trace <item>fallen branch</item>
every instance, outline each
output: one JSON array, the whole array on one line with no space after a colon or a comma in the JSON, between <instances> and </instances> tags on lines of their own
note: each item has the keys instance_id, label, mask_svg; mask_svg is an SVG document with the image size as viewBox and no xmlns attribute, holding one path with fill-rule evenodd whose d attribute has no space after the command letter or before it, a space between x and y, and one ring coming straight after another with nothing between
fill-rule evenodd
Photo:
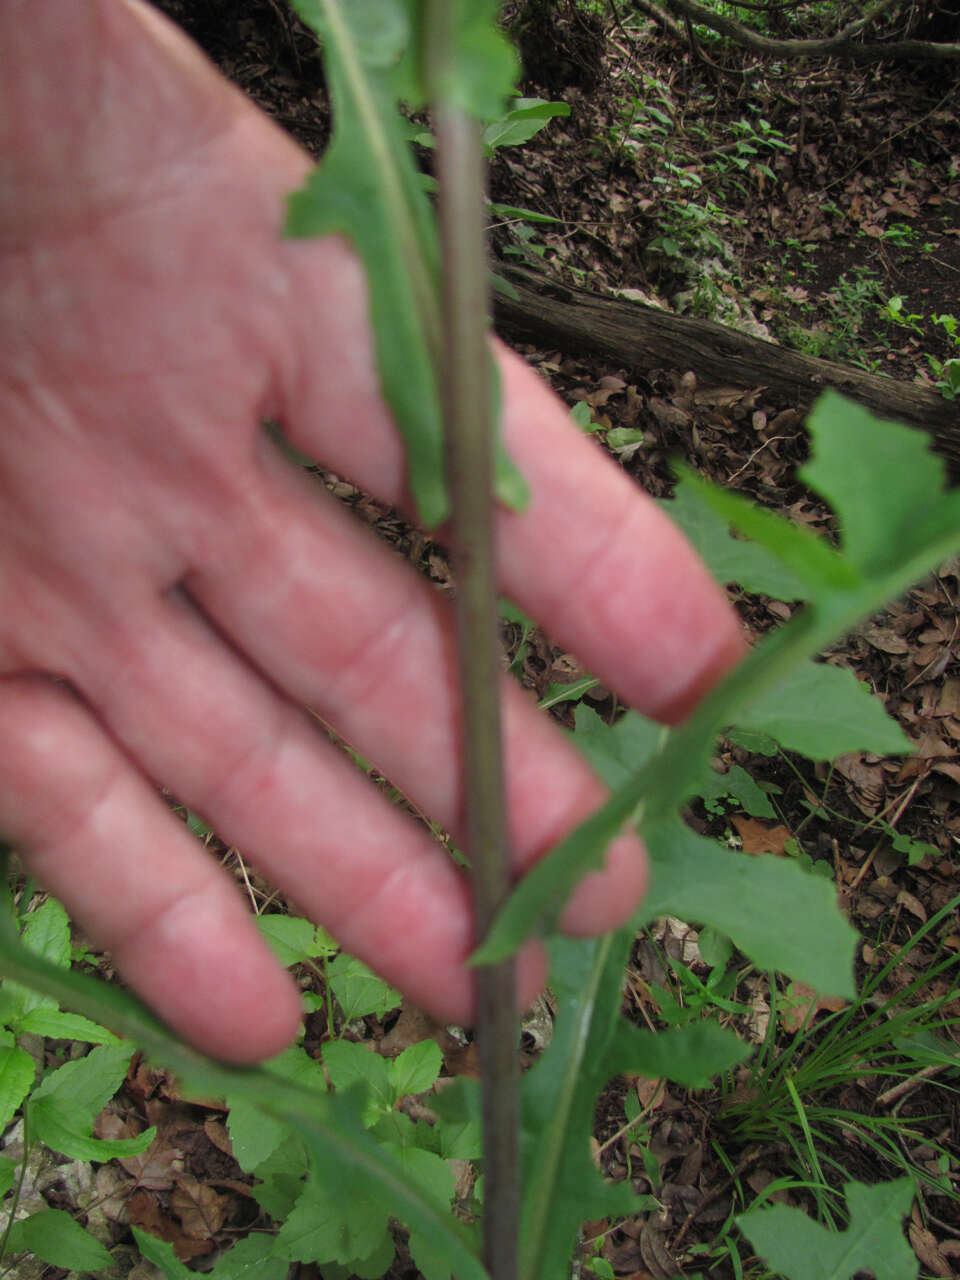
<instances>
[{"instance_id":1,"label":"fallen branch","mask_svg":"<svg viewBox=\"0 0 960 1280\"><path fill-rule=\"evenodd\" d=\"M936 451L944 458L953 477L960 478L960 415L957 404L945 401L934 389L879 376L786 349L712 322L680 316L634 302L595 295L567 285L542 273L500 264L497 269L515 290L515 298L497 295L495 311L498 330L538 344L548 344L570 354L590 354L610 360L616 367L643 373L659 368L680 371L693 370L701 381L711 379L724 386L769 388L792 407L805 411L826 388L834 388L886 418L898 419L932 434Z\"/></svg>"},{"instance_id":2,"label":"fallen branch","mask_svg":"<svg viewBox=\"0 0 960 1280\"><path fill-rule=\"evenodd\" d=\"M706 8L695 0L662 0L667 8L687 19L701 24L762 56L769 57L822 57L843 58L858 63L871 63L881 60L900 60L948 62L960 60L960 44L909 39L894 41L861 41L856 38L870 22L888 8L894 0L885 0L869 14L850 24L834 36L818 39L786 39L763 36L737 21ZM642 8L649 14L653 7L650 0L646 0Z\"/></svg>"}]
</instances>

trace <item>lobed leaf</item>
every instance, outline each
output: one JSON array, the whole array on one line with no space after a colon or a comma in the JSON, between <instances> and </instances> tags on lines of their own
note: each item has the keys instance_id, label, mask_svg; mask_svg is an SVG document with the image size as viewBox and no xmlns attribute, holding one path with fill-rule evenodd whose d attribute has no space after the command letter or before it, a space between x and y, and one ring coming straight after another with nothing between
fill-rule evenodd
<instances>
[{"instance_id":1,"label":"lobed leaf","mask_svg":"<svg viewBox=\"0 0 960 1280\"><path fill-rule=\"evenodd\" d=\"M776 813L766 793L746 770L738 765L732 765L726 773L721 773L712 767L698 785L697 793L709 807L724 797L732 797L748 815L755 817L775 817Z\"/></svg>"},{"instance_id":2,"label":"lobed leaf","mask_svg":"<svg viewBox=\"0 0 960 1280\"><path fill-rule=\"evenodd\" d=\"M722 584L736 583L748 591L767 595L775 599L788 601L808 598L809 590L806 581L788 568L766 548L755 543L734 538L729 531L729 522L704 500L699 491L681 476L672 499L658 504L681 529L718 582Z\"/></svg>"},{"instance_id":3,"label":"lobed leaf","mask_svg":"<svg viewBox=\"0 0 960 1280\"><path fill-rule=\"evenodd\" d=\"M882 704L848 669L807 661L797 666L779 683L748 703L736 716L735 728L767 734L776 739L783 748L801 753L812 760L830 760L852 751L867 751L879 754L901 754L911 752L913 745L898 723L887 714Z\"/></svg>"},{"instance_id":4,"label":"lobed leaf","mask_svg":"<svg viewBox=\"0 0 960 1280\"><path fill-rule=\"evenodd\" d=\"M769 635L707 696L685 724L671 733L661 751L620 783L605 805L566 837L522 879L497 916L486 938L471 958L472 964L488 964L503 959L534 933L552 928L569 896L584 874L601 865L605 848L629 819L655 826L695 792L716 734L734 724L798 667L960 547L960 492L930 494L913 530L902 529L896 553L868 573L804 530L689 475L688 490L747 532L752 532L806 584L812 602L785 626ZM898 457L905 470L916 460L917 434L873 418L871 442L887 457ZM819 449L825 422L835 437L859 439L862 410L848 414L846 401L828 396L819 418L822 433L815 436L815 449ZM875 716L865 731L858 707L856 737L880 735L901 751L905 740ZM884 509L885 495L875 492L871 498L878 513ZM821 484L830 482L828 475L814 473ZM808 740L814 752L825 749ZM848 492L841 481L837 493Z\"/></svg>"},{"instance_id":5,"label":"lobed leaf","mask_svg":"<svg viewBox=\"0 0 960 1280\"><path fill-rule=\"evenodd\" d=\"M339 948L326 931L303 918L278 914L257 915L256 922L258 930L282 965L288 967L316 958L327 958L335 955Z\"/></svg>"},{"instance_id":6,"label":"lobed leaf","mask_svg":"<svg viewBox=\"0 0 960 1280\"><path fill-rule=\"evenodd\" d=\"M677 469L689 491L696 493L702 501L755 544L769 551L803 586L801 598L815 598L824 592L854 590L859 584L859 576L853 564L847 561L823 539L806 527L794 524L784 517L766 508L758 506L738 493L711 484L685 467L678 465Z\"/></svg>"},{"instance_id":7,"label":"lobed leaf","mask_svg":"<svg viewBox=\"0 0 960 1280\"><path fill-rule=\"evenodd\" d=\"M794 862L767 856L755 857L726 849L714 841L698 835L674 817L644 831L651 862L651 887L635 921L642 924L667 914L713 927L730 938L760 969L786 972L822 993L850 999L855 995L852 970L858 936L837 907L835 886L825 879L809 874Z\"/></svg>"},{"instance_id":8,"label":"lobed leaf","mask_svg":"<svg viewBox=\"0 0 960 1280\"><path fill-rule=\"evenodd\" d=\"M830 390L818 400L806 421L813 447L811 459L798 472L798 478L830 503L839 521L843 551L851 563L867 574L877 574L902 562L905 548L914 545L933 507L943 501L945 473L942 461L930 452L928 436L896 422L878 419L867 410Z\"/></svg>"},{"instance_id":9,"label":"lobed leaf","mask_svg":"<svg viewBox=\"0 0 960 1280\"><path fill-rule=\"evenodd\" d=\"M234 1245L219 1258L212 1272L208 1273L212 1280L285 1280L289 1270L286 1260L273 1255L274 1237L269 1234L250 1234ZM196 1272L188 1272L192 1276L196 1277Z\"/></svg>"},{"instance_id":10,"label":"lobed leaf","mask_svg":"<svg viewBox=\"0 0 960 1280\"><path fill-rule=\"evenodd\" d=\"M604 1066L609 1075L639 1075L649 1079L664 1078L691 1089L707 1088L716 1076L735 1067L751 1056L753 1049L738 1038L734 1032L711 1021L694 1022L687 1026L654 1032L639 1028L621 1019L605 1059Z\"/></svg>"},{"instance_id":11,"label":"lobed leaf","mask_svg":"<svg viewBox=\"0 0 960 1280\"><path fill-rule=\"evenodd\" d=\"M850 1181L844 1187L850 1218L849 1228L838 1232L816 1223L797 1208L782 1206L752 1209L735 1219L765 1262L788 1280L848 1280L862 1272L870 1272L876 1280L917 1280L918 1263L902 1232L902 1219L908 1214L915 1194L911 1178L904 1178L872 1187Z\"/></svg>"},{"instance_id":12,"label":"lobed leaf","mask_svg":"<svg viewBox=\"0 0 960 1280\"><path fill-rule=\"evenodd\" d=\"M365 1259L380 1249L385 1236L389 1235L388 1213L382 1203L361 1194L344 1195L341 1188L331 1181L320 1181L314 1177L309 1179L300 1199L281 1227L275 1241L274 1251L279 1257L304 1263L351 1262Z\"/></svg>"}]
</instances>

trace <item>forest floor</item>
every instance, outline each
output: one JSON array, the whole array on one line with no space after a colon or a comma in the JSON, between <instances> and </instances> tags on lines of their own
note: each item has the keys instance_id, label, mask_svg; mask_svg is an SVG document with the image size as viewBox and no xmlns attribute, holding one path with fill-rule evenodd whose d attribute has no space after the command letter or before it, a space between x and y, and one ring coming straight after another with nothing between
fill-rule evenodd
<instances>
[{"instance_id":1,"label":"forest floor","mask_svg":"<svg viewBox=\"0 0 960 1280\"><path fill-rule=\"evenodd\" d=\"M526 37L527 95L565 101L571 110L526 146L498 151L491 175L493 199L559 220L549 223L504 218L493 234L499 254L557 273L586 288L716 320L801 350L906 380L936 381L927 355L943 362L958 352L937 317L960 313L960 142L956 78L931 68L765 65L740 52L694 51L645 25L600 25L571 11L557 29ZM727 743L719 753L776 793L777 822L698 811L690 819L703 832L724 831L745 850L828 862L845 910L862 935L860 977L873 973L960 891L960 565L956 560L833 650L828 661L850 668L878 694L918 747L907 759L847 755L828 770L799 759L754 755ZM614 1277L636 1280L766 1274L725 1243L732 1215L785 1174L795 1182L772 1197L805 1205L795 1148L764 1117L763 1104L732 1087L693 1094L640 1079L625 1079L602 1100L596 1116L596 1153L605 1171L657 1196L659 1207L620 1224L597 1223L593 1233ZM608 369L568 351L527 347L521 351L569 404L587 401L601 445L612 428L634 428L643 438L610 451L647 491L662 498L672 490L670 459L679 455L703 472L817 529L831 529L831 516L792 476L806 449L800 411L760 386L710 386L678 354L674 368ZM848 1125L825 1126L828 1176L881 1182L910 1167L930 1173L909 1230L924 1276L960 1276L960 1109L953 1070L927 1074L893 1097L883 1073L865 1073L815 1097L819 1109L901 1121L899 1164ZM197 39L221 68L315 155L329 136L321 68L313 38L275 0L251 0L228 22L217 5L167 0L159 4ZM243 1175L231 1162L222 1124L171 1099L181 1171L241 1207L223 1212L236 1231L247 1217ZM960 952L960 926L955 905L876 990L875 1006L920 978L911 1001L946 1000L940 1016L960 1019L955 965L922 982L923 971ZM660 1015L650 991L672 984L671 957L706 972L686 927L670 920L638 941L624 994L634 1016L649 1023ZM444 590L451 586L443 551L336 476L326 484L414 560ZM817 1020L834 1006L816 1006L801 1033L796 1008L778 1013L754 974L726 995L750 1010L751 1036L789 1050L798 1034L815 1047ZM584 675L576 660L537 631L525 637L518 674L538 694ZM205 1250L185 1240L162 1187L143 1199L143 1224L200 1257ZM755 637L790 615L791 605L732 591L746 628ZM408 1011L405 1026L369 1019L369 1038L395 1052L418 1033ZM625 1095L638 1098L648 1141L645 1153L623 1129ZM131 1076L131 1099L164 1101L163 1081ZM469 1046L442 1043L450 1072L473 1069ZM609 719L618 712L613 695L600 687L589 694L591 706ZM504 639L512 657L519 655L520 626L509 624ZM390 1280L414 1280L416 1270L398 1260ZM238 863L253 895L270 891Z\"/></svg>"}]
</instances>

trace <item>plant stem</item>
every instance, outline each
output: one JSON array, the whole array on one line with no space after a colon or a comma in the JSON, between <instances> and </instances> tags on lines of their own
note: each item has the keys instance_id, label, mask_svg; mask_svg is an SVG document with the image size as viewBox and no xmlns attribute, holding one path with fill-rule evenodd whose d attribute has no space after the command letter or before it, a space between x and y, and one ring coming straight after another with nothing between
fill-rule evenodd
<instances>
[{"instance_id":1,"label":"plant stem","mask_svg":"<svg viewBox=\"0 0 960 1280\"><path fill-rule=\"evenodd\" d=\"M485 174L479 123L444 101L442 67L451 45L453 20L451 0L431 0L427 8L432 84L437 89L434 116L440 184L439 215L443 263L443 309L446 349L443 373L447 471L452 507L452 540L457 588L457 617L462 711L464 823L473 882L476 936L483 938L511 888L504 801L499 698L500 671L494 524L493 407L495 380L487 338L488 294L484 215ZM485 1185L484 1262L493 1280L515 1280L519 1197L517 1141L518 1103L518 1032L513 961L508 961L476 971L476 1021L481 1063Z\"/></svg>"}]
</instances>

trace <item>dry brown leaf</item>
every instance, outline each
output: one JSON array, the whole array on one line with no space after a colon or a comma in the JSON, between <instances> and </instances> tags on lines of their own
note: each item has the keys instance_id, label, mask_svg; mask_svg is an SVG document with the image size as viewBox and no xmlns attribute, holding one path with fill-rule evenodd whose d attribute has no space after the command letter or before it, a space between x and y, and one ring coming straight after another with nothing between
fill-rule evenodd
<instances>
[{"instance_id":1,"label":"dry brown leaf","mask_svg":"<svg viewBox=\"0 0 960 1280\"><path fill-rule=\"evenodd\" d=\"M171 1196L171 1208L180 1219L185 1234L192 1239L208 1240L222 1227L226 1214L228 1201L210 1187L201 1183L191 1175L182 1175Z\"/></svg>"},{"instance_id":2,"label":"dry brown leaf","mask_svg":"<svg viewBox=\"0 0 960 1280\"><path fill-rule=\"evenodd\" d=\"M99 1166L96 1171L94 1182L96 1197L101 1211L108 1220L124 1224L128 1223L127 1204L134 1185L126 1174L116 1166L115 1162Z\"/></svg>"},{"instance_id":3,"label":"dry brown leaf","mask_svg":"<svg viewBox=\"0 0 960 1280\"><path fill-rule=\"evenodd\" d=\"M121 1158L116 1162L134 1179L136 1186L150 1190L167 1190L172 1187L183 1166L183 1150L171 1145L165 1135L159 1133L149 1148L139 1155ZM130 1121L123 1121L113 1113L105 1111L98 1117L94 1130L95 1136L108 1140L125 1140L139 1136L142 1127Z\"/></svg>"},{"instance_id":4,"label":"dry brown leaf","mask_svg":"<svg viewBox=\"0 0 960 1280\"><path fill-rule=\"evenodd\" d=\"M960 678L952 677L945 681L939 696L935 714L939 716L955 716L960 717Z\"/></svg>"},{"instance_id":5,"label":"dry brown leaf","mask_svg":"<svg viewBox=\"0 0 960 1280\"><path fill-rule=\"evenodd\" d=\"M875 649L890 654L901 655L910 652L910 646L906 639L891 628L871 625L862 628L859 634Z\"/></svg>"},{"instance_id":6,"label":"dry brown leaf","mask_svg":"<svg viewBox=\"0 0 960 1280\"><path fill-rule=\"evenodd\" d=\"M846 1003L842 998L821 996L814 989L799 981L795 981L791 985L788 993L789 1005L785 1002L778 1007L781 1027L791 1034L796 1034L807 1021L813 1019L820 1010L835 1012L843 1008Z\"/></svg>"},{"instance_id":7,"label":"dry brown leaf","mask_svg":"<svg viewBox=\"0 0 960 1280\"><path fill-rule=\"evenodd\" d=\"M220 1121L209 1118L203 1124L204 1132L212 1145L225 1154L231 1157L233 1156L232 1143L228 1132L224 1124Z\"/></svg>"},{"instance_id":8,"label":"dry brown leaf","mask_svg":"<svg viewBox=\"0 0 960 1280\"><path fill-rule=\"evenodd\" d=\"M932 771L943 775L960 785L960 764L958 764L941 761L932 766Z\"/></svg>"},{"instance_id":9,"label":"dry brown leaf","mask_svg":"<svg viewBox=\"0 0 960 1280\"><path fill-rule=\"evenodd\" d=\"M943 1277L948 1280L955 1275L953 1269L942 1253L935 1237L930 1231L911 1223L908 1228L908 1232L911 1245L919 1261L937 1277Z\"/></svg>"},{"instance_id":10,"label":"dry brown leaf","mask_svg":"<svg viewBox=\"0 0 960 1280\"><path fill-rule=\"evenodd\" d=\"M736 814L732 820L742 841L743 851L750 854L773 853L783 856L786 841L792 837L789 829L781 825L770 827L755 819Z\"/></svg>"},{"instance_id":11,"label":"dry brown leaf","mask_svg":"<svg viewBox=\"0 0 960 1280\"><path fill-rule=\"evenodd\" d=\"M182 1262L211 1253L214 1246L212 1240L198 1240L186 1236L177 1222L163 1212L154 1194L145 1190L139 1190L132 1195L127 1204L127 1217L131 1226L137 1226L154 1236L171 1244L178 1259Z\"/></svg>"},{"instance_id":12,"label":"dry brown leaf","mask_svg":"<svg viewBox=\"0 0 960 1280\"><path fill-rule=\"evenodd\" d=\"M923 922L927 921L927 911L917 897L905 889L901 889L898 894L896 900L898 904L903 906L912 914Z\"/></svg>"},{"instance_id":13,"label":"dry brown leaf","mask_svg":"<svg viewBox=\"0 0 960 1280\"><path fill-rule=\"evenodd\" d=\"M378 1047L382 1055L392 1058L397 1056L408 1047L435 1036L444 1029L431 1016L416 1006L406 1001L402 1005L400 1015L391 1030L382 1038Z\"/></svg>"}]
</instances>

